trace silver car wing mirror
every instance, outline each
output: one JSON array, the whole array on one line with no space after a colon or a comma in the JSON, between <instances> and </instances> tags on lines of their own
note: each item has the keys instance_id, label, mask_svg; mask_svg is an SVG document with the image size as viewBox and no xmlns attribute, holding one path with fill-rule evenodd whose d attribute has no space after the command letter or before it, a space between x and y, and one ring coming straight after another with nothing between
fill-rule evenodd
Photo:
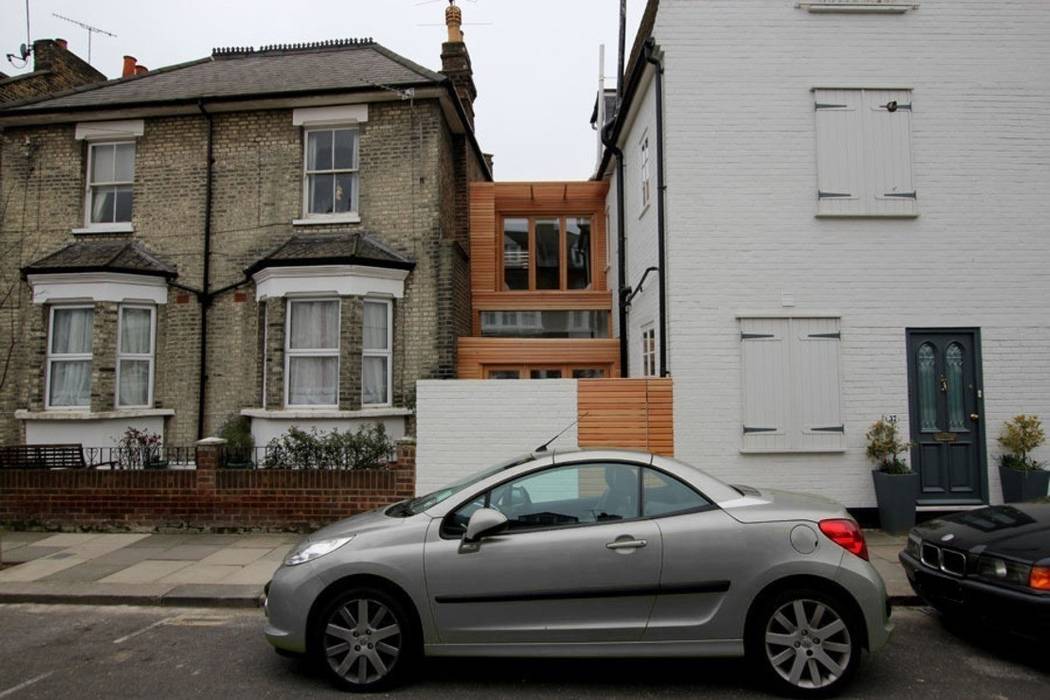
<instances>
[{"instance_id":1,"label":"silver car wing mirror","mask_svg":"<svg viewBox=\"0 0 1050 700\"><path fill-rule=\"evenodd\" d=\"M465 543L476 543L483 537L501 531L507 527L508 521L504 514L496 510L488 508L480 508L470 516L463 539Z\"/></svg>"}]
</instances>

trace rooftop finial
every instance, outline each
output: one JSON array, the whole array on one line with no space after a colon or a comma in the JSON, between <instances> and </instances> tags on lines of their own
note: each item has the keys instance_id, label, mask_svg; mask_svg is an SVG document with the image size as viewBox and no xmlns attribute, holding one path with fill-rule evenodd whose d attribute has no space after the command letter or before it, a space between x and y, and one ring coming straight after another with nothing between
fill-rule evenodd
<instances>
[{"instance_id":1,"label":"rooftop finial","mask_svg":"<svg viewBox=\"0 0 1050 700\"><path fill-rule=\"evenodd\" d=\"M456 5L454 0L449 0L449 5L445 11L445 19L448 30L448 43L463 43L463 36L461 28L462 22L462 13L460 8Z\"/></svg>"}]
</instances>

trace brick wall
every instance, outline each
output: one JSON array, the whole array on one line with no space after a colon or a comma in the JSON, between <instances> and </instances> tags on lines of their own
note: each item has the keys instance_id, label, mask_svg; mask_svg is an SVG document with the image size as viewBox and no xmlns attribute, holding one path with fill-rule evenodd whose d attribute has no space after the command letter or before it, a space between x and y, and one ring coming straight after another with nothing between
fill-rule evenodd
<instances>
[{"instance_id":1,"label":"brick wall","mask_svg":"<svg viewBox=\"0 0 1050 700\"><path fill-rule=\"evenodd\" d=\"M33 48L34 69L31 73L13 76L5 80L0 80L0 103L20 101L91 83L105 81L107 77L53 39L35 40Z\"/></svg>"}]
</instances>

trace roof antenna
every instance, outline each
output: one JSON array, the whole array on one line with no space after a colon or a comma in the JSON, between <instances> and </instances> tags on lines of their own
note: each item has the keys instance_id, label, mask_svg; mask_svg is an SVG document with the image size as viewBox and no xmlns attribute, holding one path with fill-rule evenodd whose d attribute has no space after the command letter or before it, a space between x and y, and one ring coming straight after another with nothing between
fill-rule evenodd
<instances>
[{"instance_id":1,"label":"roof antenna","mask_svg":"<svg viewBox=\"0 0 1050 700\"><path fill-rule=\"evenodd\" d=\"M66 17L57 13L52 13L53 16L79 26L88 31L88 47L87 58L89 65L91 62L91 55L92 33L98 33L103 34L117 39L117 35L111 33L105 30L71 18Z\"/></svg>"},{"instance_id":2,"label":"roof antenna","mask_svg":"<svg viewBox=\"0 0 1050 700\"><path fill-rule=\"evenodd\" d=\"M551 443L552 443L558 438L570 429L579 423L580 419L589 415L589 412L584 412L562 430L552 437L552 438L535 449L534 452L539 453L546 452Z\"/></svg>"}]
</instances>

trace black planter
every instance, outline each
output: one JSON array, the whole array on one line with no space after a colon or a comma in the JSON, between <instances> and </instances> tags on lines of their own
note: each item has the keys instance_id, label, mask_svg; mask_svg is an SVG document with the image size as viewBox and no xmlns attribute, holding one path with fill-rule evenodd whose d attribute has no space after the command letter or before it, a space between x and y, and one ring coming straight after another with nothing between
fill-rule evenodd
<instances>
[{"instance_id":1,"label":"black planter","mask_svg":"<svg viewBox=\"0 0 1050 700\"><path fill-rule=\"evenodd\" d=\"M1050 471L1036 470L1018 470L1000 465L999 470L1004 502L1011 503L1030 501L1046 497L1050 486Z\"/></svg>"},{"instance_id":2,"label":"black planter","mask_svg":"<svg viewBox=\"0 0 1050 700\"><path fill-rule=\"evenodd\" d=\"M915 523L916 504L920 491L919 473L915 472L904 474L892 474L873 469L872 474L876 493L881 529L886 532L894 534L906 533Z\"/></svg>"}]
</instances>

